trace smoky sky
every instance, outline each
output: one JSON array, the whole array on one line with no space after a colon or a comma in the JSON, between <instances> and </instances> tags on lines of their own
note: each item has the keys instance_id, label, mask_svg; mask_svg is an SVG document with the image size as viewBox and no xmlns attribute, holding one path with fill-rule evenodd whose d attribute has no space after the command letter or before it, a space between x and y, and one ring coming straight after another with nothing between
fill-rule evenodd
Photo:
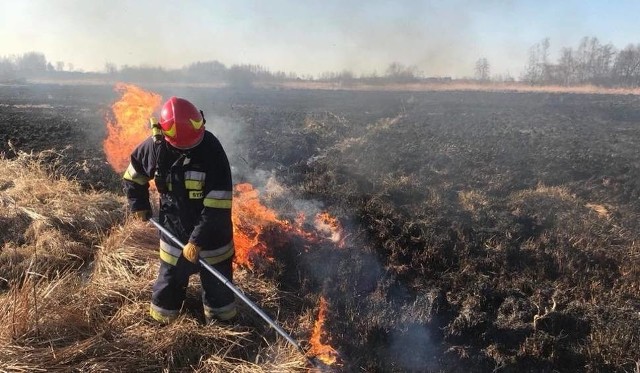
<instances>
[{"instance_id":1,"label":"smoky sky","mask_svg":"<svg viewBox=\"0 0 640 373\"><path fill-rule=\"evenodd\" d=\"M550 38L554 52L565 46L575 46L583 36L595 36L620 48L639 41L634 15L640 11L640 3L631 1L607 2L601 1L583 2L572 0L563 2L522 0L384 1L342 1L304 2L288 0L232 2L193 0L178 3L159 0L92 2L77 0L33 0L23 2L5 1L0 4L0 56L10 56L32 51L42 51L50 62L63 61L86 71L102 71L106 64L179 68L197 61L217 60L228 66L235 64L257 64L272 70L312 75L348 70L358 74L383 73L392 61L415 67L426 75L463 77L472 75L475 61L486 56L492 67L492 73L517 75L526 63L529 47L546 37Z\"/></svg>"}]
</instances>

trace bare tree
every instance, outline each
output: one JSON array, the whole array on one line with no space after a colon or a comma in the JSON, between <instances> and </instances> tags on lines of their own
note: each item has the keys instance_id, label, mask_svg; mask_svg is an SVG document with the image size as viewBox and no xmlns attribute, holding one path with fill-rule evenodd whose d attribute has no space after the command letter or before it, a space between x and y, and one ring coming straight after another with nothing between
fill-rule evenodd
<instances>
[{"instance_id":1,"label":"bare tree","mask_svg":"<svg viewBox=\"0 0 640 373\"><path fill-rule=\"evenodd\" d=\"M47 62L44 54L39 52L28 52L17 58L17 66L18 70L26 75L30 75L42 73L47 70Z\"/></svg>"},{"instance_id":2,"label":"bare tree","mask_svg":"<svg viewBox=\"0 0 640 373\"><path fill-rule=\"evenodd\" d=\"M15 77L15 73L16 67L14 62L9 58L0 58L0 79L11 79Z\"/></svg>"},{"instance_id":3,"label":"bare tree","mask_svg":"<svg viewBox=\"0 0 640 373\"><path fill-rule=\"evenodd\" d=\"M614 54L615 56L615 50L614 46L610 44L602 45L596 37L584 37L581 41L576 53L577 78L579 83L593 83L597 84L606 81L610 73Z\"/></svg>"},{"instance_id":4,"label":"bare tree","mask_svg":"<svg viewBox=\"0 0 640 373\"><path fill-rule=\"evenodd\" d=\"M386 70L385 77L389 80L396 83L405 83L409 82L416 81L420 75L416 66L406 66L402 64L397 62L393 62L388 66Z\"/></svg>"},{"instance_id":5,"label":"bare tree","mask_svg":"<svg viewBox=\"0 0 640 373\"><path fill-rule=\"evenodd\" d=\"M615 59L612 69L612 76L614 83L626 86L636 86L640 85L640 44L635 44L637 45L630 44L618 53Z\"/></svg>"},{"instance_id":6,"label":"bare tree","mask_svg":"<svg viewBox=\"0 0 640 373\"><path fill-rule=\"evenodd\" d=\"M111 75L115 75L118 71L117 65L113 63L109 62L105 63L105 70L106 74Z\"/></svg>"},{"instance_id":7,"label":"bare tree","mask_svg":"<svg viewBox=\"0 0 640 373\"><path fill-rule=\"evenodd\" d=\"M541 75L542 83L546 84L551 82L552 78L552 70L549 61L550 37L545 37L538 46L541 60L540 62L541 64Z\"/></svg>"},{"instance_id":8,"label":"bare tree","mask_svg":"<svg viewBox=\"0 0 640 373\"><path fill-rule=\"evenodd\" d=\"M554 83L567 85L572 84L590 83L595 84L610 84L612 63L616 54L615 47L611 44L601 44L597 38L584 37L581 41L577 49L563 48L557 64L552 64L549 59L550 41L547 37L529 49L529 60L522 78L531 84L550 84Z\"/></svg>"},{"instance_id":9,"label":"bare tree","mask_svg":"<svg viewBox=\"0 0 640 373\"><path fill-rule=\"evenodd\" d=\"M475 66L475 78L478 80L485 82L490 80L490 65L488 61L485 57L484 57L477 59Z\"/></svg>"},{"instance_id":10,"label":"bare tree","mask_svg":"<svg viewBox=\"0 0 640 373\"><path fill-rule=\"evenodd\" d=\"M523 80L531 84L539 84L548 83L551 79L551 69L548 61L550 44L550 40L548 37L530 47L529 52L528 64L525 67L525 71L522 77Z\"/></svg>"},{"instance_id":11,"label":"bare tree","mask_svg":"<svg viewBox=\"0 0 640 373\"><path fill-rule=\"evenodd\" d=\"M574 52L572 48L563 48L558 62L557 71L557 78L561 84L565 85L569 85L577 83L576 70L576 61L574 56Z\"/></svg>"}]
</instances>

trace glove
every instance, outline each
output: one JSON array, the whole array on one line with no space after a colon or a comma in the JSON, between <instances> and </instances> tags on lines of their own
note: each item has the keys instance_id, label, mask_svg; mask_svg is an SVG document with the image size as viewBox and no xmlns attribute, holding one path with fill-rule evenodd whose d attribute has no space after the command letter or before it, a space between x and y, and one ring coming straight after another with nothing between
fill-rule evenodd
<instances>
[{"instance_id":1,"label":"glove","mask_svg":"<svg viewBox=\"0 0 640 373\"><path fill-rule=\"evenodd\" d=\"M183 255L186 259L194 264L198 262L199 256L199 255L201 248L195 244L191 242L189 242L184 246L183 251Z\"/></svg>"},{"instance_id":2,"label":"glove","mask_svg":"<svg viewBox=\"0 0 640 373\"><path fill-rule=\"evenodd\" d=\"M147 210L140 210L136 211L132 211L132 215L135 217L133 218L144 221L148 221L151 217L151 211Z\"/></svg>"}]
</instances>

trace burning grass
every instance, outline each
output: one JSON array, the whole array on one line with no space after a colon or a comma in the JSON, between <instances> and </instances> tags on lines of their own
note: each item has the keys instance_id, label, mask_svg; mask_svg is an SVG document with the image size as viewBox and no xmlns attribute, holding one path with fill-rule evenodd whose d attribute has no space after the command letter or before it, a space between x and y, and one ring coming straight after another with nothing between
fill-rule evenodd
<instances>
[{"instance_id":1,"label":"burning grass","mask_svg":"<svg viewBox=\"0 0 640 373\"><path fill-rule=\"evenodd\" d=\"M2 231L0 262L3 283L0 297L0 370L14 372L61 371L179 371L186 370L202 372L292 372L305 370L306 362L304 356L283 341L272 337L267 327L248 316L250 310L244 310L237 325L202 325L198 307L198 283L193 284L189 292L191 300L186 303L184 312L176 322L166 326L157 325L147 316L151 289L157 270L157 232L150 226L140 222L127 220L122 209L124 197L106 192L83 191L75 181L56 174L42 162L42 154L23 154L12 160L0 159L0 180L3 209L0 219L4 227L12 227ZM277 312L281 301L273 284L240 269L237 276L240 282L250 284L248 293L254 298L263 299L265 306Z\"/></svg>"}]
</instances>

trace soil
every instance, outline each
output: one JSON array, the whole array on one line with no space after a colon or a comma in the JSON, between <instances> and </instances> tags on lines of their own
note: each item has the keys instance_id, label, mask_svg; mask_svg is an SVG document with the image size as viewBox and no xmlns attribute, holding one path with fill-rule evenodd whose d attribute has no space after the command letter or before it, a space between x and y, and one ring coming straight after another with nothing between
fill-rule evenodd
<instances>
[{"instance_id":1,"label":"soil","mask_svg":"<svg viewBox=\"0 0 640 373\"><path fill-rule=\"evenodd\" d=\"M286 188L286 195L268 201L285 218L295 218L299 206L318 205L338 218L346 231L343 247L325 243L310 248L274 229L263 234L277 261L263 265L266 274L277 277L282 289L309 300L322 293L330 306L325 325L346 371L422 372L426 371L513 372L633 371L640 363L640 199L640 97L632 95L600 95L560 93L446 92L368 92L276 89L183 88L147 87L165 97L176 94L190 99L206 112L209 128L218 135L229 154L236 182L248 181L264 189L270 177ZM0 85L0 153L11 158L15 151L39 151L53 149L65 157L54 166L60 173L76 178L88 188L120 190L119 177L108 165L102 150L106 117L117 95L112 86L86 85Z\"/></svg>"}]
</instances>

